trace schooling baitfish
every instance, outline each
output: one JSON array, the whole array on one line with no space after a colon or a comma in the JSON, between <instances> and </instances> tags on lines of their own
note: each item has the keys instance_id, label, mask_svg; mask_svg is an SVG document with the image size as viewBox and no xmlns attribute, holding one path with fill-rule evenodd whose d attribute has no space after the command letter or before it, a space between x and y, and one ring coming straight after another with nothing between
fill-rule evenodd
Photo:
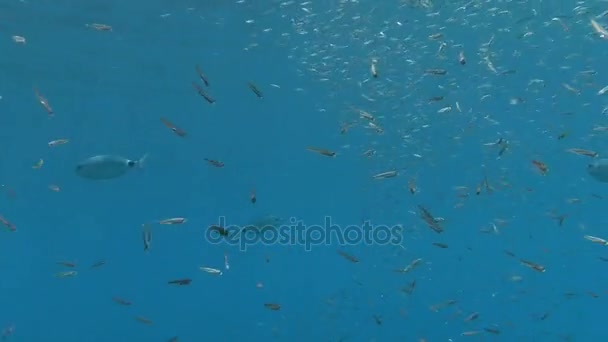
<instances>
[{"instance_id":1,"label":"schooling baitfish","mask_svg":"<svg viewBox=\"0 0 608 342\"><path fill-rule=\"evenodd\" d=\"M121 176L128 172L129 170L137 168L142 168L147 155L145 155L138 160L131 160L119 156L109 155L99 155L88 158L77 165L76 172L81 177L93 180L104 180L116 178Z\"/></svg>"},{"instance_id":2,"label":"schooling baitfish","mask_svg":"<svg viewBox=\"0 0 608 342\"><path fill-rule=\"evenodd\" d=\"M587 172L596 180L601 182L608 183L608 158L598 159L589 164L587 168Z\"/></svg>"}]
</instances>

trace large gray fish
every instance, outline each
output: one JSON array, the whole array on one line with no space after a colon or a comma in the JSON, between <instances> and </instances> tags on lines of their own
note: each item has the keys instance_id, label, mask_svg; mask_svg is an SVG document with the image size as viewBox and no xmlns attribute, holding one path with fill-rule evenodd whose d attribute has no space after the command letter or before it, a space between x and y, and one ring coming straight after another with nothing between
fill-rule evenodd
<instances>
[{"instance_id":1,"label":"large gray fish","mask_svg":"<svg viewBox=\"0 0 608 342\"><path fill-rule=\"evenodd\" d=\"M104 180L116 178L121 176L128 172L129 170L137 168L142 168L145 160L147 158L147 154L138 160L131 160L119 156L109 155L102 155L94 156L83 161L76 166L76 173L81 177L93 180Z\"/></svg>"},{"instance_id":2,"label":"large gray fish","mask_svg":"<svg viewBox=\"0 0 608 342\"><path fill-rule=\"evenodd\" d=\"M604 158L605 159L598 159L594 161L588 165L587 172L596 180L601 182L608 183L608 159Z\"/></svg>"}]
</instances>

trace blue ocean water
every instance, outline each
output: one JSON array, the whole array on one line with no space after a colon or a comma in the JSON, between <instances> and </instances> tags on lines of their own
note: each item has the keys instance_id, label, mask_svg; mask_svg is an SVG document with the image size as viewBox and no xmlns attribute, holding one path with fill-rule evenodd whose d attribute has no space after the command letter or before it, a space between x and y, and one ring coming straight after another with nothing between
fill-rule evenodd
<instances>
[{"instance_id":1,"label":"blue ocean water","mask_svg":"<svg viewBox=\"0 0 608 342\"><path fill-rule=\"evenodd\" d=\"M0 1L0 211L6 229L0 233L0 323L5 341L470 341L600 341L607 331L603 317L606 298L606 250L583 236L606 237L605 187L585 172L590 158L565 151L573 147L606 153L604 98L597 92L606 85L605 40L594 32L589 19L602 23L606 2L480 1L210 1ZM102 153L136 160L148 153L145 165L109 181L80 178L75 165ZM216 101L210 104L193 88L193 82ZM160 224L161 219L186 218L184 224ZM396 177L374 179L373 175L396 170ZM160 118L187 132L177 136ZM150 248L144 251L143 232L151 232ZM190 285L174 286L169 281L191 279ZM533 161L544 163L549 170L543 175ZM313 148L336 152L332 157L314 152ZM261 99L249 89L251 83L263 93ZM205 73L209 86L198 76L196 66ZM440 234L428 228L436 223L444 229ZM432 75L431 69L445 69L445 75ZM218 227L227 228L228 236L218 236ZM215 268L220 274L206 273L201 267ZM466 55L466 65L458 62L460 51ZM40 98L52 108L52 115L41 105ZM425 223L422 207L432 215ZM68 143L48 146L60 138ZM371 127L367 112L375 118Z\"/></svg>"}]
</instances>

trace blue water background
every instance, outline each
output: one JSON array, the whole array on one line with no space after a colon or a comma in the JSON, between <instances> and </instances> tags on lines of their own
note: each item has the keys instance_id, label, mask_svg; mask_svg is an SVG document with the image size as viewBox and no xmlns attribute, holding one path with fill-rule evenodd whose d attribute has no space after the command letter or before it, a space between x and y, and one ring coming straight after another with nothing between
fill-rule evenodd
<instances>
[{"instance_id":1,"label":"blue water background","mask_svg":"<svg viewBox=\"0 0 608 342\"><path fill-rule=\"evenodd\" d=\"M466 24L450 26L449 39L469 49L466 69L452 62L447 70L459 83L449 96L466 110L460 114L438 115L436 105L421 111L419 104L435 94L436 82L427 79L391 99L371 105L361 98L357 82L323 83L303 65L315 36L296 34L291 21L303 15L299 5L279 12L277 3L169 1L2 1L0 7L0 181L17 194L0 198L0 213L17 226L17 232L0 233L0 325L16 327L9 341L165 341L176 335L183 341L419 341L466 341L461 332L496 327L501 335L484 334L482 339L501 341L597 341L605 336L606 263L597 258L607 252L581 237L585 234L607 236L605 206L606 187L586 175L586 159L563 151L571 146L606 151L605 137L590 134L593 126L607 124L601 113L605 101L592 86L575 95L562 88L582 70L595 69L598 88L605 86L605 42L593 35L586 18L569 19L567 34L558 24L542 25L558 14L570 15L575 2L510 4L511 15L485 16L488 6ZM254 246L244 253L231 246L209 244L203 230L223 215L237 225L270 215L298 218L310 224L320 223L326 215L342 226L369 219L378 224L401 224L408 229L402 247L369 245L320 246L306 252L301 246ZM425 42L434 31L423 27L438 21L424 10L396 6L394 2L362 3L359 8L376 11L366 24L373 30L387 20L409 22L396 36ZM95 154L116 154L135 159L150 153L145 168L109 182L94 182L79 178L74 171L75 164ZM379 136L360 128L344 136L338 132L350 103L384 114L385 135ZM491 74L475 52L493 33L499 37L493 47L500 68L518 70L506 78ZM151 251L143 253L141 224L175 216L188 217L186 225L154 227ZM498 188L493 194L473 195L458 209L454 186L474 187L486 176ZM207 72L217 104L207 105L192 89L197 63ZM445 232L439 236L427 228L417 214L418 203L445 219ZM412 125L411 115L424 115L431 127L407 144L397 132ZM425 62L415 49L386 62L392 70L403 69L403 78L414 77L405 58ZM368 57L360 47L344 50L345 60L360 52L361 67L351 69L354 80L369 77ZM513 143L506 156L496 160L496 151L480 145L503 136ZM546 266L547 272L536 273L503 253L503 249ZM61 260L77 263L78 277L57 279ZM232 267L217 278L198 270L199 265L222 268L226 252ZM370 175L396 167L405 169L398 178L377 182ZM497 217L510 221L497 235L479 233ZM36 100L34 86L49 100L56 114L50 119ZM159 122L164 116L189 133L182 140ZM306 151L308 145L339 151L334 160ZM546 87L535 94L524 89L532 78L545 79ZM393 272L420 257L425 263L407 275ZM546 162L551 172L542 177L530 163L534 158ZM84 25L99 22L113 26L113 32L97 32ZM170 287L167 280L192 277L191 286ZM547 215L551 210L568 215L562 227ZM428 307L451 299L458 303L435 313ZM492 83L491 98L480 102L482 83ZM410 195L406 183L415 175L421 193ZM339 249L359 257L360 263L350 263L335 252ZM372 145L381 153L371 161L360 154ZM259 100L246 87L254 81L265 93ZM202 159L221 159L227 166L218 170ZM122 297L134 302L130 307L118 306L111 298ZM416 279L416 289L410 296L399 290ZM524 43L516 36L528 29L537 33ZM69 138L68 144L49 149L48 141ZM455 7L447 3L439 18L446 20ZM508 105L515 95L528 99L520 106ZM535 11L538 15L528 24L514 24ZM317 12L329 11L335 4L314 4ZM28 44L14 44L11 35L25 36ZM281 311L268 310L263 303L281 303ZM481 318L469 323L462 320L475 311ZM150 327L135 320L138 315L154 321ZM31 167L40 157L46 162L40 171ZM248 201L252 188L257 192L257 204ZM432 242L449 243L449 249L437 249ZM48 190L49 183L61 186L60 193ZM90 266L100 259L107 264L91 270ZM581 198L581 204L567 204L567 198ZM520 283L508 279L516 274L524 277ZM497 185L503 176L512 187ZM499 28L513 28L509 33L497 33ZM485 115L501 123L492 125Z\"/></svg>"}]
</instances>

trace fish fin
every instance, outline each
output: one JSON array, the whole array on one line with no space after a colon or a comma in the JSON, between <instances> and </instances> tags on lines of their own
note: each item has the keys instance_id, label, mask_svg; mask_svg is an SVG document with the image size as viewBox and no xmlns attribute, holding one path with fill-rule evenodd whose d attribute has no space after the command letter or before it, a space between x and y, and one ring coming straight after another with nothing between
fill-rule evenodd
<instances>
[{"instance_id":1,"label":"fish fin","mask_svg":"<svg viewBox=\"0 0 608 342\"><path fill-rule=\"evenodd\" d=\"M137 162L137 168L143 168L147 159L149 154L145 153Z\"/></svg>"}]
</instances>

